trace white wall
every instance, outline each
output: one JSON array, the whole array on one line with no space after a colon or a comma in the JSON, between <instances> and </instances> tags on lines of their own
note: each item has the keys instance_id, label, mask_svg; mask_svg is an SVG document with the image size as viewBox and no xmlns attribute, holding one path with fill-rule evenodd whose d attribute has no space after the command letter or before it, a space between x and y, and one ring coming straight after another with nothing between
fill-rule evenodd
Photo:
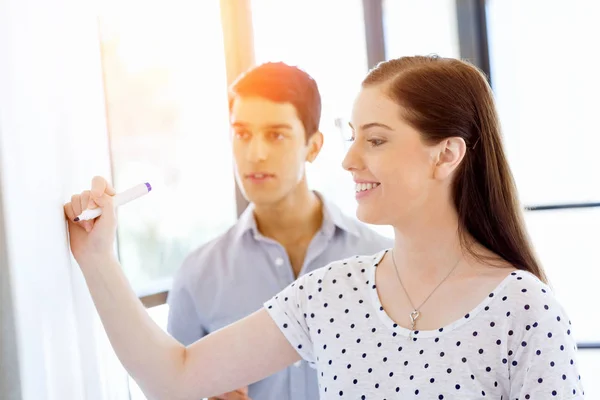
<instances>
[{"instance_id":1,"label":"white wall","mask_svg":"<svg viewBox=\"0 0 600 400\"><path fill-rule=\"evenodd\" d=\"M66 243L66 233L62 207L71 194L87 188L90 178L97 173L108 177L110 170L97 25L92 2L72 0L0 0L0 171L7 258L10 275L10 292L12 296L22 396L24 400L116 399L124 393L119 383L126 382L126 377L110 355L99 354L98 320L78 268L72 259Z\"/></svg>"}]
</instances>

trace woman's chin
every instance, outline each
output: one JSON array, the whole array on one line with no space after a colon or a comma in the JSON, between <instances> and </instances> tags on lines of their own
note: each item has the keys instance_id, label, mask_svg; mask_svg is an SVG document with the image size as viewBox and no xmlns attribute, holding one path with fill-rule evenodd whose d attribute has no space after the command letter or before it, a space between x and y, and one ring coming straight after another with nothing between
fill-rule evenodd
<instances>
[{"instance_id":1,"label":"woman's chin","mask_svg":"<svg viewBox=\"0 0 600 400\"><path fill-rule=\"evenodd\" d=\"M356 211L356 216L358 220L362 222L367 224L378 225L390 225L390 221L386 217L380 210L374 209L372 207L368 207L363 205L359 205Z\"/></svg>"}]
</instances>

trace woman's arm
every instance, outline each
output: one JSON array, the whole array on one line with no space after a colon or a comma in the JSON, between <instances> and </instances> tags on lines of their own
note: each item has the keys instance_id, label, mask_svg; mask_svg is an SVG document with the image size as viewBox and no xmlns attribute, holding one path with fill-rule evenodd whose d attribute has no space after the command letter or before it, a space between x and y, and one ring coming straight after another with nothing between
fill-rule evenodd
<instances>
[{"instance_id":1,"label":"woman's arm","mask_svg":"<svg viewBox=\"0 0 600 400\"><path fill-rule=\"evenodd\" d=\"M270 375L300 359L299 355L286 339L267 312L263 309L202 339L186 348L159 328L152 320L129 286L119 264L114 260L84 275L107 334L113 347L121 362L149 398L176 400L204 398L227 392L247 385Z\"/></svg>"},{"instance_id":2,"label":"woman's arm","mask_svg":"<svg viewBox=\"0 0 600 400\"><path fill-rule=\"evenodd\" d=\"M112 199L114 192L102 178L94 178L92 190L73 196L71 202L65 205L65 213L69 221L69 232L71 249L82 270L88 287L112 346L123 365L149 398L171 400L196 399L216 395L242 387L268 376L301 358L264 309L201 340L186 348L159 328L151 319L132 289L114 255L113 246L116 229L116 221ZM74 223L73 219L84 209L96 205L103 208L103 215L94 221Z\"/></svg>"}]
</instances>

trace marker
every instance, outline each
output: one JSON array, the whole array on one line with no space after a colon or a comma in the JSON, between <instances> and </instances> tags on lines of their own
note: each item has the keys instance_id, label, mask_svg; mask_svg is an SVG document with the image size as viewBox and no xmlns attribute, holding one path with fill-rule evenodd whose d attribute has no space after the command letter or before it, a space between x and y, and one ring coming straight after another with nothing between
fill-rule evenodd
<instances>
[{"instance_id":1,"label":"marker","mask_svg":"<svg viewBox=\"0 0 600 400\"><path fill-rule=\"evenodd\" d=\"M150 192L152 189L151 185L147 182L142 184L137 185L123 192L116 194L113 198L113 202L115 206L123 205L140 197ZM84 210L81 214L74 219L75 222L80 221L90 220L94 219L98 217L102 214L102 209L98 207L94 209L88 209Z\"/></svg>"}]
</instances>

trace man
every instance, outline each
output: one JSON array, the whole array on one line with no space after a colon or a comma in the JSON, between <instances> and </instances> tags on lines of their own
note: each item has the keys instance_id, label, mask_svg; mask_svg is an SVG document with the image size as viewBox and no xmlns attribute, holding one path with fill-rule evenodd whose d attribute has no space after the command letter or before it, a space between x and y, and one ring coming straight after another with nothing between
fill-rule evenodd
<instances>
[{"instance_id":1,"label":"man","mask_svg":"<svg viewBox=\"0 0 600 400\"><path fill-rule=\"evenodd\" d=\"M319 194L309 190L305 174L305 164L315 160L323 144L323 135L318 129L321 111L321 101L316 82L305 72L282 63L267 63L253 69L243 75L232 85L230 95L230 117L237 181L250 204L234 226L221 236L197 249L187 258L175 279L168 301L170 306L168 330L181 343L188 345L208 334L250 314L299 276L337 260L358 254L372 254L392 245L392 241L377 234L359 222L346 216ZM295 365L249 387L215 397L224 400L310 400L319 398L316 371L302 360Z\"/></svg>"}]
</instances>

